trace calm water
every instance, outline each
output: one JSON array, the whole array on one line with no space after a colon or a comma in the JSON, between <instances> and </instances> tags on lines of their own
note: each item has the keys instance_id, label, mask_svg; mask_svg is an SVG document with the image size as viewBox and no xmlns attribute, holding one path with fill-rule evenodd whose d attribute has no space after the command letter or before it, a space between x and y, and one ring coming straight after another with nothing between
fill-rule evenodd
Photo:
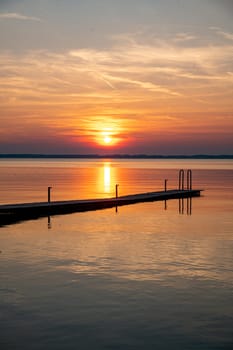
<instances>
[{"instance_id":1,"label":"calm water","mask_svg":"<svg viewBox=\"0 0 233 350\"><path fill-rule=\"evenodd\" d=\"M193 169L193 187L205 189L203 196L192 200L143 203L111 209L46 218L0 227L0 349L183 349L232 349L233 342L233 161L167 161L69 160L1 160L0 165L0 203L43 201L47 199L47 186L52 186L52 199L57 200L114 196L116 182L121 195L163 189L164 179L168 178L168 188L177 188L178 168Z\"/></svg>"}]
</instances>

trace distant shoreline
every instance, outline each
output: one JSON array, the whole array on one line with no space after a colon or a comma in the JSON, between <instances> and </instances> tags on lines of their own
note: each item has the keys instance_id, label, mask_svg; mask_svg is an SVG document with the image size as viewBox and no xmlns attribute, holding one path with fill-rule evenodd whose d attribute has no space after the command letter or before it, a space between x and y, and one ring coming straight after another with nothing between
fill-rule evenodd
<instances>
[{"instance_id":1,"label":"distant shoreline","mask_svg":"<svg viewBox=\"0 0 233 350\"><path fill-rule=\"evenodd\" d=\"M0 154L0 159L107 159L105 158L112 159L200 159L233 159L233 155L210 155L206 154L188 155L158 155L136 154L133 155L129 154L112 154L108 155L108 154L104 155L92 154Z\"/></svg>"}]
</instances>

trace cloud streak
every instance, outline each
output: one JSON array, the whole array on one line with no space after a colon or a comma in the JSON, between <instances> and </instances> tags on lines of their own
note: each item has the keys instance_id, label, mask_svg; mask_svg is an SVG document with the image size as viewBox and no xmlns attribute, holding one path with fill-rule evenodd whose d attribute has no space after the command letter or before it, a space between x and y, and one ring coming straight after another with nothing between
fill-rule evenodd
<instances>
[{"instance_id":1,"label":"cloud streak","mask_svg":"<svg viewBox=\"0 0 233 350\"><path fill-rule=\"evenodd\" d=\"M156 42L150 45L143 45L131 40L126 44L118 43L109 51L87 49L75 50L65 53L56 54L48 51L31 52L20 56L9 54L1 55L0 62L3 66L1 84L7 91L11 89L21 95L27 96L36 92L38 96L47 94L49 100L52 96L63 95L63 99L68 98L72 99L78 96L86 97L95 95L107 99L111 96L121 96L123 101L128 95L137 100L138 96L143 97L147 93L154 98L165 96L169 98L180 98L186 96L195 95L197 90L205 96L205 88L218 90L232 86L233 70L231 61L233 53L233 45L226 43L220 45L212 44L207 47L186 47L182 48L175 46L173 42ZM30 89L35 85L35 90Z\"/></svg>"},{"instance_id":2,"label":"cloud streak","mask_svg":"<svg viewBox=\"0 0 233 350\"><path fill-rule=\"evenodd\" d=\"M36 17L23 15L19 13L0 13L0 19L18 20L29 21L41 21L41 19Z\"/></svg>"}]
</instances>

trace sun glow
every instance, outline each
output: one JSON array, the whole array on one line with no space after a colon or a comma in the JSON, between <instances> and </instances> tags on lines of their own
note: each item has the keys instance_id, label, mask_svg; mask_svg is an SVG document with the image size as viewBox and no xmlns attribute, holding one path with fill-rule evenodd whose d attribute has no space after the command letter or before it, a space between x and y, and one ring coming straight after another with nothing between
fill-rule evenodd
<instances>
[{"instance_id":1,"label":"sun glow","mask_svg":"<svg viewBox=\"0 0 233 350\"><path fill-rule=\"evenodd\" d=\"M95 122L95 120L92 124L91 127L93 131L93 141L100 146L107 149L108 148L113 148L117 145L121 144L122 142L122 135L121 137L123 130L122 125L118 125L120 124L117 120L115 121L109 118L109 119L102 117L101 119L99 116L100 122L99 120Z\"/></svg>"},{"instance_id":2,"label":"sun glow","mask_svg":"<svg viewBox=\"0 0 233 350\"><path fill-rule=\"evenodd\" d=\"M103 129L105 130L101 131L97 138L98 143L102 145L103 146L109 147L115 145L117 142L116 134L112 129L108 128L109 129Z\"/></svg>"},{"instance_id":3,"label":"sun glow","mask_svg":"<svg viewBox=\"0 0 233 350\"><path fill-rule=\"evenodd\" d=\"M111 136L105 135L107 136L104 136L103 140L106 145L111 143L112 141L112 140Z\"/></svg>"}]
</instances>

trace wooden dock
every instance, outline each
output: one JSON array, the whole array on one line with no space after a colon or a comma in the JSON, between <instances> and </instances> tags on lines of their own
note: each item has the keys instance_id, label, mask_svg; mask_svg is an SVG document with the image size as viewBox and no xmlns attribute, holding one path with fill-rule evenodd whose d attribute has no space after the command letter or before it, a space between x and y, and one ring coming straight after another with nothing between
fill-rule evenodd
<instances>
[{"instance_id":1,"label":"wooden dock","mask_svg":"<svg viewBox=\"0 0 233 350\"><path fill-rule=\"evenodd\" d=\"M26 203L14 204L0 205L0 226L20 221L34 219L47 216L67 214L76 212L80 212L103 209L138 203L140 202L161 201L183 198L196 197L200 196L202 190L190 189L185 190L170 190L144 193L108 198L80 200L58 201L48 202Z\"/></svg>"}]
</instances>

